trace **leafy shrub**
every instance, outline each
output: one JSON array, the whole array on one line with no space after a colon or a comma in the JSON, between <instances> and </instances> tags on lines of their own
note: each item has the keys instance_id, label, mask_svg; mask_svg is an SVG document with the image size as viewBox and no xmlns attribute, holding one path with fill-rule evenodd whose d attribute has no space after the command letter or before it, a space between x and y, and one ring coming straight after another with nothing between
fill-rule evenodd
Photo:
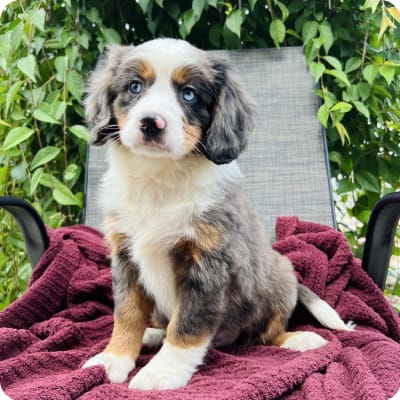
<instances>
[{"instance_id":1,"label":"leafy shrub","mask_svg":"<svg viewBox=\"0 0 400 400\"><path fill-rule=\"evenodd\" d=\"M30 201L51 227L80 222L84 202L83 189L87 131L84 125L81 101L84 82L86 75L107 43L138 43L158 36L181 37L202 48L242 48L302 45L312 74L320 86L316 93L322 98L318 116L326 129L338 208L342 230L347 234L356 253L360 254L366 224L372 207L382 193L398 189L399 154L400 106L399 52L400 46L399 12L381 1L319 0L254 0L231 2L211 0L174 1L170 0L86 1L81 4L75 0L23 0L13 3L3 12L0 30L0 194L20 196ZM28 271L21 238L9 216L0 213L2 253L0 257L0 307L6 305L25 287Z\"/></svg>"}]
</instances>

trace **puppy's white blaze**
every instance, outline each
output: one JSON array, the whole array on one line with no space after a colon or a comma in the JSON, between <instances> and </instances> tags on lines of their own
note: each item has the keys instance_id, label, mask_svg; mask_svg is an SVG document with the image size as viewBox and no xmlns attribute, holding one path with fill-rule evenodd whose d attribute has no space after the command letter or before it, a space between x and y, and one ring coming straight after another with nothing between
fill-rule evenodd
<instances>
[{"instance_id":1,"label":"puppy's white blaze","mask_svg":"<svg viewBox=\"0 0 400 400\"><path fill-rule=\"evenodd\" d=\"M157 80L146 93L129 112L126 124L120 133L121 142L125 146L135 152L146 155L153 156L179 158L185 155L185 136L183 126L183 112L176 98L176 95L171 82L162 78L157 78ZM163 142L163 147L152 147L146 144L143 139L143 135L139 128L139 122L143 117L155 114L161 115L166 122L166 128L162 138Z\"/></svg>"},{"instance_id":2,"label":"puppy's white blaze","mask_svg":"<svg viewBox=\"0 0 400 400\"><path fill-rule=\"evenodd\" d=\"M95 366L102 366L105 368L107 375L109 379L112 383L122 383L127 379L129 372L135 368L135 362L128 356L119 356L112 353L100 353L86 361L82 368L87 368Z\"/></svg>"},{"instance_id":3,"label":"puppy's white blaze","mask_svg":"<svg viewBox=\"0 0 400 400\"><path fill-rule=\"evenodd\" d=\"M159 352L153 357L147 365L142 368L130 382L129 388L147 390L152 390L157 389L162 390L179 388L186 385L201 364L208 348L210 340L198 347L186 348L179 348L172 345L166 340Z\"/></svg>"},{"instance_id":4,"label":"puppy's white blaze","mask_svg":"<svg viewBox=\"0 0 400 400\"><path fill-rule=\"evenodd\" d=\"M291 350L304 351L316 349L325 345L329 342L319 335L313 332L296 332L289 336L280 347L286 348Z\"/></svg>"},{"instance_id":5,"label":"puppy's white blaze","mask_svg":"<svg viewBox=\"0 0 400 400\"><path fill-rule=\"evenodd\" d=\"M341 318L337 312L328 303L323 300L319 298L315 298L313 301L307 304L307 308L316 319L324 326L331 329L340 330L351 331L355 329L355 325L351 320L346 324Z\"/></svg>"},{"instance_id":6,"label":"puppy's white blaze","mask_svg":"<svg viewBox=\"0 0 400 400\"><path fill-rule=\"evenodd\" d=\"M149 349L152 349L160 347L163 343L166 335L166 331L163 329L152 328L148 327L150 328L146 328L143 338L143 346Z\"/></svg>"}]
</instances>

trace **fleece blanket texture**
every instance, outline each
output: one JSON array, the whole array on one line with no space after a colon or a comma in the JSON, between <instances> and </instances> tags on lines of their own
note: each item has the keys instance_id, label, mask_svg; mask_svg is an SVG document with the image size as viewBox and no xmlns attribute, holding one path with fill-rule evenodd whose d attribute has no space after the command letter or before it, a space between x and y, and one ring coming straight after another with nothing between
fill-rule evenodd
<instances>
[{"instance_id":1,"label":"fleece blanket texture","mask_svg":"<svg viewBox=\"0 0 400 400\"><path fill-rule=\"evenodd\" d=\"M302 353L272 346L233 346L209 350L205 362L185 388L163 392L130 390L125 384L110 384L102 367L80 368L84 361L104 348L111 334L113 322L112 313L113 306L108 251L100 233L87 227L80 226L48 231L52 243L34 271L27 292L0 314L0 385L11 399L59 400L76 399L88 400L139 399L283 399L337 400L357 399L386 400L397 392L400 386L400 320L380 291L362 269L359 260L354 258L343 235L329 227L301 221L294 217L282 217L277 221L277 240L273 248L289 257L295 266L299 279L336 309L343 319L353 321L358 325L354 332L329 331L323 328L299 305L291 321L289 329L315 331L329 340L327 345L319 349ZM146 364L153 354L142 354L137 361L138 369Z\"/></svg>"}]
</instances>

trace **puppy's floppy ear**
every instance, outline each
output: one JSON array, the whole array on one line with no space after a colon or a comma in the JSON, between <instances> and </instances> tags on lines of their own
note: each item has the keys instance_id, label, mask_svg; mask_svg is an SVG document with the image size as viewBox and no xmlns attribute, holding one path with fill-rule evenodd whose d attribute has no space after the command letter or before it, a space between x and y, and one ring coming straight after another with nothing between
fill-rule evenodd
<instances>
[{"instance_id":1,"label":"puppy's floppy ear","mask_svg":"<svg viewBox=\"0 0 400 400\"><path fill-rule=\"evenodd\" d=\"M217 95L212 122L209 128L203 137L204 153L207 158L217 164L221 164L228 163L237 158L247 145L249 135L253 127L253 107L252 103L241 88L235 77L230 65L224 60L211 58L211 62L212 68L215 72L215 83L217 91Z\"/></svg>"},{"instance_id":2,"label":"puppy's floppy ear","mask_svg":"<svg viewBox=\"0 0 400 400\"><path fill-rule=\"evenodd\" d=\"M86 96L84 100L85 114L86 121L91 132L91 143L95 145L100 145L105 143L110 135L118 130L115 119L112 113L112 103L116 95L112 89L112 83L114 79L118 68L123 58L132 47L130 46L111 45L107 47L105 52L98 62L95 69L89 77L86 87Z\"/></svg>"}]
</instances>

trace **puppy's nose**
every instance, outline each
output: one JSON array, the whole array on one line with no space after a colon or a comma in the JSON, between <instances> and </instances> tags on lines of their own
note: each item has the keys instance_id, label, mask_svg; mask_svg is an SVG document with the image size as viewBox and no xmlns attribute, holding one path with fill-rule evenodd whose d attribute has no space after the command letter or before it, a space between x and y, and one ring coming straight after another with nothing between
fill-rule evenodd
<instances>
[{"instance_id":1,"label":"puppy's nose","mask_svg":"<svg viewBox=\"0 0 400 400\"><path fill-rule=\"evenodd\" d=\"M166 122L164 118L157 114L153 115L148 115L143 117L139 122L139 129L144 135L145 140L153 140L160 136L162 132L166 127Z\"/></svg>"}]
</instances>

